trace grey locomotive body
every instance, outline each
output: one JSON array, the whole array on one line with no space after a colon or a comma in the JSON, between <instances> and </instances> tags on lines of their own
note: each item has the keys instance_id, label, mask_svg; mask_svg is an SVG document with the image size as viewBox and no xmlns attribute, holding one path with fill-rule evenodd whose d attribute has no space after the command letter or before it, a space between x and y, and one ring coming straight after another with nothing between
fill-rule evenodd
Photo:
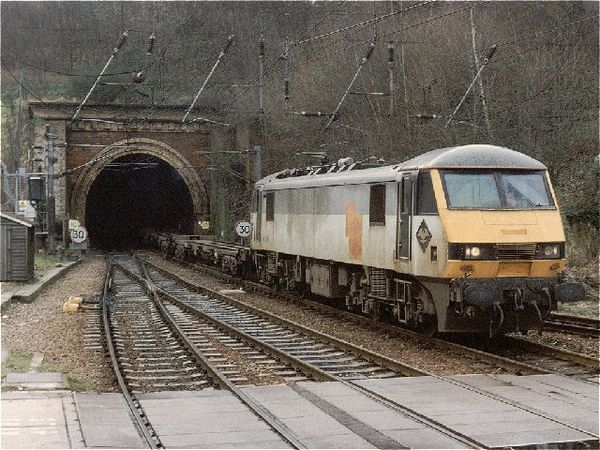
<instances>
[{"instance_id":1,"label":"grey locomotive body","mask_svg":"<svg viewBox=\"0 0 600 450\"><path fill-rule=\"evenodd\" d=\"M330 299L344 300L347 307L377 316L387 315L416 329L444 332L473 332L524 331L542 326L544 317L556 304L562 291L564 298L573 297L573 286L559 285L559 273L564 267L564 234L559 213L545 166L532 158L505 148L486 145L469 145L431 151L401 164L366 168L344 160L332 165L304 170L282 171L256 182L251 217L253 228L251 240L252 255L259 279L268 284L278 284L290 289L303 289ZM519 192L521 204L509 204L510 188Z\"/></svg>"}]
</instances>

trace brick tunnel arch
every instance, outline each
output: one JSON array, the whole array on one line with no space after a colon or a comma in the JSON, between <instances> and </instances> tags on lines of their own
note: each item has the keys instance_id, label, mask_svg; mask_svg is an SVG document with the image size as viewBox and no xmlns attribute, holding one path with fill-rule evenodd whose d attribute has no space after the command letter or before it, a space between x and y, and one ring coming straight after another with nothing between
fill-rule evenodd
<instances>
[{"instance_id":1,"label":"brick tunnel arch","mask_svg":"<svg viewBox=\"0 0 600 450\"><path fill-rule=\"evenodd\" d=\"M159 141L142 138L137 138L118 141L108 145L92 159L97 162L83 168L75 183L70 196L70 218L78 220L85 225L87 199L93 184L100 173L112 162L124 156L137 155L148 155L156 157L169 165L182 177L191 197L195 222L194 232L199 232L198 221L208 220L209 213L208 198L205 187L200 176L187 159L169 145Z\"/></svg>"}]
</instances>

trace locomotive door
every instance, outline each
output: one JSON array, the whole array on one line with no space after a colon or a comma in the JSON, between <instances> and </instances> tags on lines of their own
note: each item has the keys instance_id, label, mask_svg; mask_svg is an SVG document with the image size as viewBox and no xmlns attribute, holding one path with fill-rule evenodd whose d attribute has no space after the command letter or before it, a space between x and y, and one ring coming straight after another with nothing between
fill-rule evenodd
<instances>
[{"instance_id":1,"label":"locomotive door","mask_svg":"<svg viewBox=\"0 0 600 450\"><path fill-rule=\"evenodd\" d=\"M401 258L410 259L411 237L411 219L413 196L413 183L410 176L408 175L403 177L398 186L398 205L397 209L398 213L397 222L397 231L396 254L399 259Z\"/></svg>"},{"instance_id":2,"label":"locomotive door","mask_svg":"<svg viewBox=\"0 0 600 450\"><path fill-rule=\"evenodd\" d=\"M263 203L262 194L262 190L257 188L254 192L255 197L254 201L256 205L256 217L254 233L254 237L255 241L261 241L261 233L262 211L262 201Z\"/></svg>"}]
</instances>

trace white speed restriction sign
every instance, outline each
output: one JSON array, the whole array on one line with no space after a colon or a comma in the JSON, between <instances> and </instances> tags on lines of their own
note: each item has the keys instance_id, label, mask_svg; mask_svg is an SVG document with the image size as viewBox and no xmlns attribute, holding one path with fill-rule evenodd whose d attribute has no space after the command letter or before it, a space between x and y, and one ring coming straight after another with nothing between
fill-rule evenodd
<instances>
[{"instance_id":1,"label":"white speed restriction sign","mask_svg":"<svg viewBox=\"0 0 600 450\"><path fill-rule=\"evenodd\" d=\"M236 232L238 236L244 238L250 236L251 230L251 224L248 222L242 221L244 222L239 222L236 226Z\"/></svg>"},{"instance_id":2,"label":"white speed restriction sign","mask_svg":"<svg viewBox=\"0 0 600 450\"><path fill-rule=\"evenodd\" d=\"M74 228L70 230L70 238L73 243L78 243L76 244L82 243L87 239L88 235L88 233L85 227L81 226Z\"/></svg>"}]
</instances>

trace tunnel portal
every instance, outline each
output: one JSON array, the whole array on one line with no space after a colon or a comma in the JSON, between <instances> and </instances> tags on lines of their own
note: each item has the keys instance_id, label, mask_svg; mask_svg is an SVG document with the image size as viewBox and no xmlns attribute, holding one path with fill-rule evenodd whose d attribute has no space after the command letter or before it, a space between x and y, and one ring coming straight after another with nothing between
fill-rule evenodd
<instances>
[{"instance_id":1,"label":"tunnel portal","mask_svg":"<svg viewBox=\"0 0 600 450\"><path fill-rule=\"evenodd\" d=\"M153 155L141 154L131 154L117 158L105 166L95 179L86 198L85 221L92 245L98 248L118 250L141 246L145 231L169 231L184 234L194 233L194 211L192 199L186 183L180 173L165 161Z\"/></svg>"}]
</instances>

